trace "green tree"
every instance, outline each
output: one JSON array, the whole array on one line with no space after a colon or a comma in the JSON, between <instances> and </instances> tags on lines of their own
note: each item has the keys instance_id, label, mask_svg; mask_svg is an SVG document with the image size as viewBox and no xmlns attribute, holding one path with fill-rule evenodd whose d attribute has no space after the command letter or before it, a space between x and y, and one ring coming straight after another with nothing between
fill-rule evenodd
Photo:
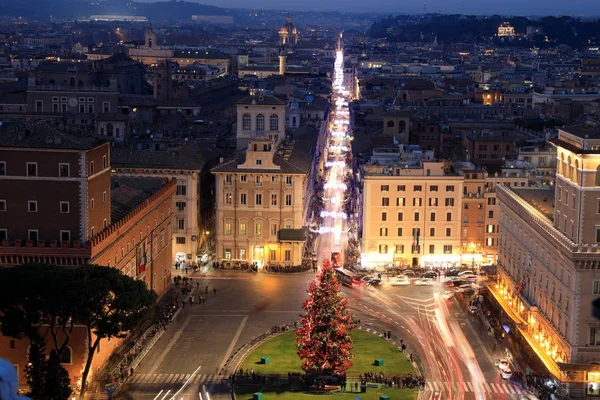
<instances>
[{"instance_id":1,"label":"green tree","mask_svg":"<svg viewBox=\"0 0 600 400\"><path fill-rule=\"evenodd\" d=\"M308 291L309 297L303 304L304 313L301 319L301 326L296 333L296 339L299 357L303 360L302 369L306 372L312 374L316 373L334 375L343 375L352 365L353 351L353 342L349 332L354 326L351 315L348 311L347 300L343 298L339 292L340 285L329 260L324 260L321 272L311 284Z\"/></svg>"},{"instance_id":2,"label":"green tree","mask_svg":"<svg viewBox=\"0 0 600 400\"><path fill-rule=\"evenodd\" d=\"M45 392L46 373L48 369L48 365L46 360L45 347L42 341L37 340L35 341L31 341L28 356L28 363L24 370L26 375L26 380L29 387L29 391L27 395L34 400L46 399Z\"/></svg>"},{"instance_id":3,"label":"green tree","mask_svg":"<svg viewBox=\"0 0 600 400\"><path fill-rule=\"evenodd\" d=\"M55 351L51 351L48 360L46 364L47 368L45 375L45 382L44 390L45 398L49 400L68 400L72 394L71 383L69 375L65 368L61 364L57 354Z\"/></svg>"}]
</instances>

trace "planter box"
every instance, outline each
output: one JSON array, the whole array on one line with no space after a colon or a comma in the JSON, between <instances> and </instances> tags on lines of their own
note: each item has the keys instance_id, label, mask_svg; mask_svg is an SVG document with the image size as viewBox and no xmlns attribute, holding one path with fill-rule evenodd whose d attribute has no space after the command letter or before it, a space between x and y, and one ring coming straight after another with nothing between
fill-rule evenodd
<instances>
[{"instance_id":1,"label":"planter box","mask_svg":"<svg viewBox=\"0 0 600 400\"><path fill-rule=\"evenodd\" d=\"M2 242L2 246L5 247L9 247L10 245L10 240L8 239L3 239Z\"/></svg>"},{"instance_id":2,"label":"planter box","mask_svg":"<svg viewBox=\"0 0 600 400\"><path fill-rule=\"evenodd\" d=\"M77 240L73 242L73 248L81 248L81 245L80 241Z\"/></svg>"},{"instance_id":3,"label":"planter box","mask_svg":"<svg viewBox=\"0 0 600 400\"><path fill-rule=\"evenodd\" d=\"M31 240L27 240L26 243L26 247L33 247L34 245L33 241Z\"/></svg>"},{"instance_id":4,"label":"planter box","mask_svg":"<svg viewBox=\"0 0 600 400\"><path fill-rule=\"evenodd\" d=\"M62 248L70 248L70 242L66 241L63 241L62 244Z\"/></svg>"},{"instance_id":5,"label":"planter box","mask_svg":"<svg viewBox=\"0 0 600 400\"><path fill-rule=\"evenodd\" d=\"M270 357L266 356L265 357L261 357L261 364L270 364Z\"/></svg>"},{"instance_id":6,"label":"planter box","mask_svg":"<svg viewBox=\"0 0 600 400\"><path fill-rule=\"evenodd\" d=\"M38 243L38 247L43 248L47 247L46 246L46 244L45 240L40 240Z\"/></svg>"},{"instance_id":7,"label":"planter box","mask_svg":"<svg viewBox=\"0 0 600 400\"><path fill-rule=\"evenodd\" d=\"M17 247L21 247L21 242L23 241L19 240L15 240L14 242L14 246Z\"/></svg>"},{"instance_id":8,"label":"planter box","mask_svg":"<svg viewBox=\"0 0 600 400\"><path fill-rule=\"evenodd\" d=\"M58 242L56 240L52 240L51 242L50 240L50 247L53 248L57 248L58 246Z\"/></svg>"},{"instance_id":9,"label":"planter box","mask_svg":"<svg viewBox=\"0 0 600 400\"><path fill-rule=\"evenodd\" d=\"M374 360L374 366L384 366L384 360L379 358Z\"/></svg>"}]
</instances>

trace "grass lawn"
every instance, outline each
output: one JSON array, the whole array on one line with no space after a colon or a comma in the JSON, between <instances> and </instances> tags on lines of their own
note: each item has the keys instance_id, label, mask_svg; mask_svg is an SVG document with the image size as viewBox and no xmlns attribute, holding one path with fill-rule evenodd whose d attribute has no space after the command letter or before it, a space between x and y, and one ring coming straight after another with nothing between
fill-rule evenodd
<instances>
[{"instance_id":1,"label":"grass lawn","mask_svg":"<svg viewBox=\"0 0 600 400\"><path fill-rule=\"evenodd\" d=\"M371 333L355 329L351 334L354 341L354 357L352 361L353 365L347 374L350 378L368 372L376 373L383 372L386 376L397 375L405 375L414 372L413 366L399 350L385 340ZM296 353L295 332L292 330L277 336L260 345L246 358L240 367L244 370L251 368L257 373L266 374L278 374L285 375L289 372L302 372L300 367L301 361ZM383 358L384 366L374 366L373 363L376 358ZM270 364L260 364L262 356L270 356ZM335 396L345 400L346 395Z\"/></svg>"}]
</instances>

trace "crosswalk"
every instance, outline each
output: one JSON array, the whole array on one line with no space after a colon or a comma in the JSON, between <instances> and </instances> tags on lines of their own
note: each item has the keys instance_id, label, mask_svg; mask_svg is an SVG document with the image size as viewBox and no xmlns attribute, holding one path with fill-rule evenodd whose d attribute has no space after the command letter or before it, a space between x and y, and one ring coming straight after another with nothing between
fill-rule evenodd
<instances>
[{"instance_id":1,"label":"crosswalk","mask_svg":"<svg viewBox=\"0 0 600 400\"><path fill-rule=\"evenodd\" d=\"M428 381L426 383L426 387L429 391L434 392L450 391L457 392L475 392L476 388L478 384L471 382L463 382L462 384L458 382L450 382ZM482 393L507 394L525 394L529 393L527 390L510 383L492 383L484 382L478 385Z\"/></svg>"},{"instance_id":2,"label":"crosswalk","mask_svg":"<svg viewBox=\"0 0 600 400\"><path fill-rule=\"evenodd\" d=\"M217 375L199 374L192 376L192 374L134 374L128 382L128 383L137 385L154 384L159 384L163 385L170 384L183 384L187 382L190 385L198 385L207 384L222 379Z\"/></svg>"}]
</instances>

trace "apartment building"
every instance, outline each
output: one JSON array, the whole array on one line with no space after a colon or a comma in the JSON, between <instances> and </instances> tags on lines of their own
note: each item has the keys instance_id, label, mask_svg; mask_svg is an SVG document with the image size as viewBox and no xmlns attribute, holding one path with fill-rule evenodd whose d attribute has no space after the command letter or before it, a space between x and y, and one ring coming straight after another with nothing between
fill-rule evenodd
<instances>
[{"instance_id":1,"label":"apartment building","mask_svg":"<svg viewBox=\"0 0 600 400\"><path fill-rule=\"evenodd\" d=\"M414 160L410 162L393 165L368 164L363 166L362 239L363 254L362 259L362 266L394 265L398 266L415 265L436 267L459 263L461 259L461 213L464 177L453 171L448 163L435 161Z\"/></svg>"},{"instance_id":2,"label":"apartment building","mask_svg":"<svg viewBox=\"0 0 600 400\"><path fill-rule=\"evenodd\" d=\"M287 103L279 98L271 95L260 95L258 96L249 96L237 102L236 106L237 120L237 127L236 134L238 150L246 148L251 139L257 136L268 136L276 148L284 138L285 134L286 109Z\"/></svg>"},{"instance_id":3,"label":"apartment building","mask_svg":"<svg viewBox=\"0 0 600 400\"><path fill-rule=\"evenodd\" d=\"M172 253L171 262L182 262L191 263L197 260L201 244L206 244L206 235L210 235L210 231L200 231L199 223L200 189L200 175L203 164L200 160L185 155L161 151L141 150L135 150L123 148L114 148L111 155L113 176L124 177L137 177L174 179L177 183L172 205L174 217L172 235Z\"/></svg>"},{"instance_id":4,"label":"apartment building","mask_svg":"<svg viewBox=\"0 0 600 400\"><path fill-rule=\"evenodd\" d=\"M246 151L210 170L216 177L216 245L217 259L229 266L236 262L256 263L260 268L266 265L300 265L303 257L303 245L306 236L303 214L308 200L305 196L308 185L313 185L307 178L311 170L312 160L305 151L292 146L280 152L275 146L274 139L266 136L252 138Z\"/></svg>"},{"instance_id":5,"label":"apartment building","mask_svg":"<svg viewBox=\"0 0 600 400\"><path fill-rule=\"evenodd\" d=\"M597 247L600 240L600 197L598 190L600 183L600 127L591 124L574 126L559 130L558 138L551 140L557 151L556 187L517 188L498 185L496 189L500 206L500 225L497 282L489 286L490 292L504 311L516 339L532 350L559 382L568 383L569 398L586 398L600 395L600 375L595 366L600 354L600 321L592 314L592 302L600 296L600 252Z\"/></svg>"}]
</instances>

